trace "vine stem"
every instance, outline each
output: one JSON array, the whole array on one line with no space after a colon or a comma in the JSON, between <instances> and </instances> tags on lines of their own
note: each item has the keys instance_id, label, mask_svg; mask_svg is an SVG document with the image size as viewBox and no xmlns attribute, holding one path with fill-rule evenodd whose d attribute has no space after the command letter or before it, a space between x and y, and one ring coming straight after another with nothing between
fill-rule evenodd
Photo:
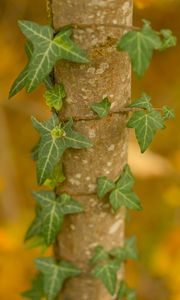
<instances>
[{"instance_id":1,"label":"vine stem","mask_svg":"<svg viewBox=\"0 0 180 300\"><path fill-rule=\"evenodd\" d=\"M109 112L108 116L112 116L114 114L128 113L132 112L145 111L147 110L143 108L138 108L124 107L126 108L121 108L117 111L113 111ZM73 117L73 120L78 121L84 121L89 120L87 121L95 120L99 120L99 118L98 117L88 116L85 118L83 118ZM162 112L164 110L161 108L153 108L154 110ZM62 118L64 117L60 116L61 121L67 121L67 118Z\"/></svg>"},{"instance_id":2,"label":"vine stem","mask_svg":"<svg viewBox=\"0 0 180 300\"><path fill-rule=\"evenodd\" d=\"M95 30L100 27L111 28L126 29L130 31L131 30L136 30L136 31L140 30L140 28L136 26L129 26L125 24L121 24L105 23L98 23L100 24L94 23L86 23L88 24L83 23L85 24L81 23L83 24L77 23L72 23L67 25L68 26L70 26L74 28L75 29L79 29L84 30L90 28L94 30ZM60 28L56 31L58 32L61 28Z\"/></svg>"}]
</instances>

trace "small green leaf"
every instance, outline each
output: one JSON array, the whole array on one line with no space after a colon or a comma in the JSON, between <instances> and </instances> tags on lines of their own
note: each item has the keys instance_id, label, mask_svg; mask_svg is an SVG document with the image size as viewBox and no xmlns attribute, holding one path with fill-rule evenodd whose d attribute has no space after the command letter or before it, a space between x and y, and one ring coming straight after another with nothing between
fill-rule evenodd
<instances>
[{"instance_id":1,"label":"small green leaf","mask_svg":"<svg viewBox=\"0 0 180 300\"><path fill-rule=\"evenodd\" d=\"M47 300L54 300L54 299L61 290L66 279L77 276L81 274L81 270L75 266L71 263L63 260L59 262L57 262L52 258L47 257L45 258L40 258L35 260L38 271L39 270L43 273L44 277L44 289Z\"/></svg>"},{"instance_id":2,"label":"small green leaf","mask_svg":"<svg viewBox=\"0 0 180 300\"><path fill-rule=\"evenodd\" d=\"M37 180L39 185L42 185L45 181L47 179L51 176L54 169L57 164L60 160L64 152L68 148L73 148L78 149L91 147L92 145L88 139L79 133L72 129L73 122L70 120L69 122L62 124L59 120L56 114L54 113L51 118L44 122L39 122L36 118L32 117L32 121L33 125L37 130L41 136L38 153L37 170Z\"/></svg>"},{"instance_id":3,"label":"small green leaf","mask_svg":"<svg viewBox=\"0 0 180 300\"><path fill-rule=\"evenodd\" d=\"M118 180L116 182L116 187L120 187L122 189L131 189L133 186L135 182L134 176L133 175L128 164L127 163L124 167L123 171L120 176Z\"/></svg>"},{"instance_id":4,"label":"small green leaf","mask_svg":"<svg viewBox=\"0 0 180 300\"><path fill-rule=\"evenodd\" d=\"M81 63L88 63L89 61L85 52L81 49L70 39L70 35L72 31L70 28L65 28L61 31L54 37L53 29L49 26L42 26L30 21L19 21L18 24L22 32L26 37L33 45L33 52L32 57L28 66L28 71L27 78L25 83L27 92L32 92L51 72L53 67L57 61L61 59L65 59L71 61Z\"/></svg>"},{"instance_id":5,"label":"small green leaf","mask_svg":"<svg viewBox=\"0 0 180 300\"><path fill-rule=\"evenodd\" d=\"M108 114L111 104L108 98L107 97L105 98L100 102L98 103L93 103L91 106L91 108L99 117L100 118L106 117Z\"/></svg>"},{"instance_id":6,"label":"small green leaf","mask_svg":"<svg viewBox=\"0 0 180 300\"><path fill-rule=\"evenodd\" d=\"M119 188L116 188L115 190L111 192L110 197L110 202L114 210L117 211L121 206L125 206L127 208L139 211L139 210L143 210L142 209L139 199L135 193L131 191Z\"/></svg>"},{"instance_id":7,"label":"small green leaf","mask_svg":"<svg viewBox=\"0 0 180 300\"><path fill-rule=\"evenodd\" d=\"M56 85L52 88L47 90L46 91L44 95L46 102L46 103L50 108L54 108L56 111L60 111L60 110L62 106L63 100L66 96L66 93L63 84L59 84L61 85Z\"/></svg>"},{"instance_id":8,"label":"small green leaf","mask_svg":"<svg viewBox=\"0 0 180 300\"><path fill-rule=\"evenodd\" d=\"M130 57L132 63L133 69L138 76L142 76L145 72L149 66L152 56L154 48L155 49L159 49L161 46L161 40L158 34L151 28L150 23L149 23L145 21L143 26L141 30L137 31L132 31L125 34L120 40L117 45L117 50L122 51L127 51Z\"/></svg>"},{"instance_id":9,"label":"small green leaf","mask_svg":"<svg viewBox=\"0 0 180 300\"><path fill-rule=\"evenodd\" d=\"M118 262L110 262L102 265L98 265L93 269L92 274L94 277L100 279L104 284L107 289L111 295L114 295L116 290L117 276L117 272L119 269L119 264L116 263Z\"/></svg>"},{"instance_id":10,"label":"small green leaf","mask_svg":"<svg viewBox=\"0 0 180 300\"><path fill-rule=\"evenodd\" d=\"M158 111L153 110L149 112L142 111L134 112L132 116L129 120L127 126L129 128L135 128L136 137L137 139L142 153L146 150L152 141L158 129L163 129L164 127L164 121L161 115Z\"/></svg>"},{"instance_id":11,"label":"small green leaf","mask_svg":"<svg viewBox=\"0 0 180 300\"><path fill-rule=\"evenodd\" d=\"M44 296L44 278L42 273L38 273L32 281L32 286L31 290L26 291L22 293L22 296L29 299L34 300L41 300Z\"/></svg>"},{"instance_id":12,"label":"small green leaf","mask_svg":"<svg viewBox=\"0 0 180 300\"><path fill-rule=\"evenodd\" d=\"M104 176L102 176L97 178L97 194L100 199L102 198L109 192L113 189L115 188L115 183L112 181L108 179Z\"/></svg>"},{"instance_id":13,"label":"small green leaf","mask_svg":"<svg viewBox=\"0 0 180 300\"><path fill-rule=\"evenodd\" d=\"M36 216L34 220L32 222L27 231L25 235L25 241L29 240L30 239L35 236L41 235L42 231L42 227L41 214L41 210L38 208L36 212Z\"/></svg>"},{"instance_id":14,"label":"small green leaf","mask_svg":"<svg viewBox=\"0 0 180 300\"><path fill-rule=\"evenodd\" d=\"M82 205L77 201L67 194L64 193L58 196L52 191L48 191L40 190L42 191L37 191L33 192L33 196L41 207L42 208L40 216L41 220L42 228L42 233L44 237L47 246L53 244L64 220L64 216L68 214L74 214L82 212L84 209Z\"/></svg>"},{"instance_id":15,"label":"small green leaf","mask_svg":"<svg viewBox=\"0 0 180 300\"><path fill-rule=\"evenodd\" d=\"M134 300L138 299L136 297L136 291L133 289L128 287L128 286L125 281L121 281L117 297L117 300L123 300L125 296L126 300Z\"/></svg>"},{"instance_id":16,"label":"small green leaf","mask_svg":"<svg viewBox=\"0 0 180 300\"><path fill-rule=\"evenodd\" d=\"M67 194L65 193L64 193L57 197L57 200L58 204L61 214L65 215L72 214L80 213L84 211L84 208L82 204Z\"/></svg>"},{"instance_id":17,"label":"small green leaf","mask_svg":"<svg viewBox=\"0 0 180 300\"><path fill-rule=\"evenodd\" d=\"M98 245L94 250L94 251L93 255L91 259L91 263L95 264L102 261L107 260L109 257L108 253L107 253L101 245Z\"/></svg>"},{"instance_id":18,"label":"small green leaf","mask_svg":"<svg viewBox=\"0 0 180 300\"><path fill-rule=\"evenodd\" d=\"M165 121L169 119L174 119L175 118L175 114L173 110L169 107L167 106L163 106L163 118Z\"/></svg>"},{"instance_id":19,"label":"small green leaf","mask_svg":"<svg viewBox=\"0 0 180 300\"><path fill-rule=\"evenodd\" d=\"M62 163L60 161L55 167L52 173L49 177L50 178L47 178L43 184L43 185L48 187L52 189L53 189L58 185L56 184L64 182L65 178L62 167Z\"/></svg>"},{"instance_id":20,"label":"small green leaf","mask_svg":"<svg viewBox=\"0 0 180 300\"><path fill-rule=\"evenodd\" d=\"M163 29L159 32L161 33L163 38L161 46L159 50L163 51L171 47L172 47L176 46L177 42L177 38L173 35L172 31L168 29Z\"/></svg>"},{"instance_id":21,"label":"small green leaf","mask_svg":"<svg viewBox=\"0 0 180 300\"><path fill-rule=\"evenodd\" d=\"M136 238L137 237L133 236L128 239L125 240L124 246L120 247L113 248L110 252L110 255L117 259L117 260L121 262L130 259L137 260L138 258L137 243Z\"/></svg>"},{"instance_id":22,"label":"small green leaf","mask_svg":"<svg viewBox=\"0 0 180 300\"><path fill-rule=\"evenodd\" d=\"M153 110L152 109L152 104L150 103L151 99L152 98L145 93L142 93L142 96L130 105L129 106L129 107L134 108L138 108L147 109L149 111Z\"/></svg>"}]
</instances>

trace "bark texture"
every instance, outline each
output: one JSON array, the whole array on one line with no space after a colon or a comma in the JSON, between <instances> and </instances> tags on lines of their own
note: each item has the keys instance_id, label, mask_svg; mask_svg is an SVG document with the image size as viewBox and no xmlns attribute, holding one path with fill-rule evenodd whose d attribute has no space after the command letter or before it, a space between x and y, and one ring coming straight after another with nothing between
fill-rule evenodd
<instances>
[{"instance_id":1,"label":"bark texture","mask_svg":"<svg viewBox=\"0 0 180 300\"><path fill-rule=\"evenodd\" d=\"M91 278L91 267L88 261L95 246L99 244L109 250L113 247L122 245L124 236L124 220L125 212L123 208L116 214L112 213L106 198L102 201L98 200L96 194L96 177L105 176L113 180L120 174L127 159L127 149L128 139L125 114L113 114L101 120L96 120L90 108L91 103L101 101L103 97L108 96L112 104L111 111L117 111L129 103L131 79L130 64L127 54L116 52L116 40L123 34L125 30L105 27L97 30L90 28L83 30L74 30L74 40L89 53L91 63L87 65L82 65L66 62L60 62L55 69L55 78L58 83L63 82L68 95L60 118L64 120L71 116L78 120L74 122L75 129L88 137L93 142L94 146L86 150L68 150L63 157L63 163L67 181L58 190L65 191L84 204L86 213L67 217L58 238L55 248L55 253L58 258L64 258L70 260L83 269L83 274L79 277L67 281L62 292L59 296L59 300L69 299L76 300L108 300L113 299L106 290L99 280ZM131 25L132 11L132 0L52 0L53 25L55 29L71 23L110 23ZM123 270L118 276L123 276ZM93 120L88 120L89 116Z\"/></svg>"}]
</instances>

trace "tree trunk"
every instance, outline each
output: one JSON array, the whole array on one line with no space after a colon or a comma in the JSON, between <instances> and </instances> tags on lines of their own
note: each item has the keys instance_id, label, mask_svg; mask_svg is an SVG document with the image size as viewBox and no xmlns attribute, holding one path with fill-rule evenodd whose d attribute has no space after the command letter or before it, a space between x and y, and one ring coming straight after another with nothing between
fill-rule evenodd
<instances>
[{"instance_id":1,"label":"tree trunk","mask_svg":"<svg viewBox=\"0 0 180 300\"><path fill-rule=\"evenodd\" d=\"M113 247L122 246L124 235L124 224L125 210L121 209L117 214L112 213L106 198L102 201L96 197L96 180L98 176L105 176L114 180L120 174L127 159L127 152L128 136L126 126L127 114L113 114L100 120L96 120L90 108L91 103L101 101L103 97L108 96L112 104L111 111L116 111L129 104L131 79L130 63L127 54L116 52L116 40L123 34L125 30L109 27L100 27L96 29L91 27L84 30L74 30L74 40L89 53L91 64L83 65L66 62L60 62L55 69L55 78L58 83L63 82L68 95L60 118L64 120L71 116L74 118L74 128L85 135L93 142L94 147L84 150L68 150L63 157L63 162L66 180L59 190L65 191L84 204L86 213L67 217L58 238L55 248L55 253L58 258L64 258L70 260L83 269L83 274L79 277L68 280L58 299L87 300L108 300L112 298L99 280L93 279L91 275L91 268L89 262L94 247L99 244L109 250ZM53 25L55 29L71 23L97 23L122 24L131 25L132 13L132 0L52 0ZM123 276L122 269L119 276Z\"/></svg>"}]
</instances>

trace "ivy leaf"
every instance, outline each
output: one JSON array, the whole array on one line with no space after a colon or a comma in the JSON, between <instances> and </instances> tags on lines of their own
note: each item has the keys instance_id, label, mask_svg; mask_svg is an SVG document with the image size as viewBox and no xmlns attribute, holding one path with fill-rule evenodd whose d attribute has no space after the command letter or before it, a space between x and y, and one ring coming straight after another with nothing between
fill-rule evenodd
<instances>
[{"instance_id":1,"label":"ivy leaf","mask_svg":"<svg viewBox=\"0 0 180 300\"><path fill-rule=\"evenodd\" d=\"M131 191L125 189L117 188L115 190L111 192L110 197L110 202L114 210L117 211L121 206L125 206L127 208L137 210L137 211L142 210L142 208L139 199L135 193Z\"/></svg>"},{"instance_id":2,"label":"ivy leaf","mask_svg":"<svg viewBox=\"0 0 180 300\"><path fill-rule=\"evenodd\" d=\"M137 138L142 154L146 150L152 141L158 129L163 129L164 127L164 121L161 115L158 111L153 110L149 112L140 111L136 112L134 112L132 116L129 120L127 126L129 128L135 128L136 138Z\"/></svg>"},{"instance_id":3,"label":"ivy leaf","mask_svg":"<svg viewBox=\"0 0 180 300\"><path fill-rule=\"evenodd\" d=\"M145 72L149 66L152 56L154 48L155 49L159 49L161 46L161 40L157 32L152 29L149 22L145 21L144 20L144 24L141 30L137 31L131 31L125 34L118 43L117 46L117 50L122 51L127 51L130 57L132 64L134 72L139 76L142 76Z\"/></svg>"},{"instance_id":4,"label":"ivy leaf","mask_svg":"<svg viewBox=\"0 0 180 300\"><path fill-rule=\"evenodd\" d=\"M39 147L38 155L37 168L37 180L39 185L43 184L45 180L51 176L52 172L62 156L64 152L67 148L73 148L78 149L91 147L92 145L87 138L72 129L73 122L71 120L65 124L61 124L56 114L53 114L51 118L47 121L40 123L36 118L32 117L33 126L37 129L41 136Z\"/></svg>"},{"instance_id":5,"label":"ivy leaf","mask_svg":"<svg viewBox=\"0 0 180 300\"><path fill-rule=\"evenodd\" d=\"M55 240L57 235L64 220L64 216L68 214L73 214L82 212L84 209L82 205L77 201L67 194L64 193L58 196L52 191L47 191L41 190L43 191L37 191L33 192L33 196L36 200L37 202L42 208L40 216L41 217L42 231L45 241L48 246L52 244Z\"/></svg>"},{"instance_id":6,"label":"ivy leaf","mask_svg":"<svg viewBox=\"0 0 180 300\"><path fill-rule=\"evenodd\" d=\"M65 215L72 214L80 213L84 211L84 208L82 204L67 194L65 193L64 193L57 197L58 204L61 214Z\"/></svg>"},{"instance_id":7,"label":"ivy leaf","mask_svg":"<svg viewBox=\"0 0 180 300\"><path fill-rule=\"evenodd\" d=\"M108 179L104 176L102 176L97 178L97 194L100 199L104 197L108 192L115 188L115 183L112 181Z\"/></svg>"},{"instance_id":8,"label":"ivy leaf","mask_svg":"<svg viewBox=\"0 0 180 300\"><path fill-rule=\"evenodd\" d=\"M25 235L25 239L24 240L26 241L30 239L35 236L41 235L42 231L42 227L41 214L41 210L38 208L36 211L36 216L29 227Z\"/></svg>"},{"instance_id":9,"label":"ivy leaf","mask_svg":"<svg viewBox=\"0 0 180 300\"><path fill-rule=\"evenodd\" d=\"M116 182L116 187L120 187L122 189L131 189L133 186L135 182L134 176L133 175L128 164L127 163L124 167L123 171L120 176L118 180Z\"/></svg>"},{"instance_id":10,"label":"ivy leaf","mask_svg":"<svg viewBox=\"0 0 180 300\"><path fill-rule=\"evenodd\" d=\"M47 300L54 300L54 299L60 291L61 290L65 280L71 277L77 276L81 274L81 270L75 266L71 263L63 260L59 262L57 262L52 258L47 257L45 258L40 258L35 260L37 267L37 269L41 271L43 273L44 277L44 289Z\"/></svg>"},{"instance_id":11,"label":"ivy leaf","mask_svg":"<svg viewBox=\"0 0 180 300\"><path fill-rule=\"evenodd\" d=\"M46 102L46 103L50 108L54 108L57 112L60 111L60 110L62 106L63 100L66 96L66 91L65 93L64 85L62 84L58 85L56 84L53 88L46 90L45 94L44 95Z\"/></svg>"},{"instance_id":12,"label":"ivy leaf","mask_svg":"<svg viewBox=\"0 0 180 300\"><path fill-rule=\"evenodd\" d=\"M129 107L134 108L138 108L147 109L149 111L153 110L152 109L152 104L150 103L151 99L152 98L145 93L142 93L142 96L133 103L130 105L129 106Z\"/></svg>"},{"instance_id":13,"label":"ivy leaf","mask_svg":"<svg viewBox=\"0 0 180 300\"><path fill-rule=\"evenodd\" d=\"M33 51L33 47L31 43L27 42L25 48L26 53L28 57L28 62L25 67L15 80L10 90L9 94L9 98L13 97L14 96L21 90L25 87L25 84L28 77L28 72L29 62L32 56Z\"/></svg>"},{"instance_id":14,"label":"ivy leaf","mask_svg":"<svg viewBox=\"0 0 180 300\"><path fill-rule=\"evenodd\" d=\"M174 119L175 118L175 114L173 110L169 107L167 106L163 106L163 118L165 121L169 119Z\"/></svg>"},{"instance_id":15,"label":"ivy leaf","mask_svg":"<svg viewBox=\"0 0 180 300\"><path fill-rule=\"evenodd\" d=\"M28 77L26 80L26 88L27 92L32 92L48 75L51 71L56 62L61 59L65 59L71 61L81 63L88 63L89 61L85 52L76 45L70 38L70 34L72 30L68 28L62 30L54 37L53 29L49 26L42 26L30 21L19 21L18 24L22 32L26 37L33 45L33 54L30 63L28 67Z\"/></svg>"},{"instance_id":16,"label":"ivy leaf","mask_svg":"<svg viewBox=\"0 0 180 300\"><path fill-rule=\"evenodd\" d=\"M127 282L121 281L117 297L117 300L123 300L125 296L127 300L134 300L138 299L136 297L136 291L133 289L128 287L126 283Z\"/></svg>"},{"instance_id":17,"label":"ivy leaf","mask_svg":"<svg viewBox=\"0 0 180 300\"><path fill-rule=\"evenodd\" d=\"M117 260L121 262L130 259L138 260L137 241L135 236L133 236L128 239L126 239L123 247L120 247L114 248L110 251L110 255L117 259Z\"/></svg>"},{"instance_id":18,"label":"ivy leaf","mask_svg":"<svg viewBox=\"0 0 180 300\"><path fill-rule=\"evenodd\" d=\"M22 294L23 297L33 300L41 300L44 296L44 280L43 275L42 273L38 273L34 279L32 281L32 289L24 292Z\"/></svg>"},{"instance_id":19,"label":"ivy leaf","mask_svg":"<svg viewBox=\"0 0 180 300\"><path fill-rule=\"evenodd\" d=\"M99 278L104 284L107 289L111 295L114 295L116 289L117 277L117 272L119 269L119 264L116 262L108 262L108 263L101 265L97 265L94 269L92 273L95 278Z\"/></svg>"},{"instance_id":20,"label":"ivy leaf","mask_svg":"<svg viewBox=\"0 0 180 300\"><path fill-rule=\"evenodd\" d=\"M43 235L45 239L45 241L48 246L52 244L54 242L59 231L62 223L63 223L64 219L57 201L56 202L56 197L54 192L46 191L37 191L32 193L37 202L41 205L42 209L40 217L41 217Z\"/></svg>"},{"instance_id":21,"label":"ivy leaf","mask_svg":"<svg viewBox=\"0 0 180 300\"><path fill-rule=\"evenodd\" d=\"M100 118L106 117L108 114L111 104L108 98L107 97L105 98L100 102L98 103L93 103L91 106L91 108L99 117Z\"/></svg>"},{"instance_id":22,"label":"ivy leaf","mask_svg":"<svg viewBox=\"0 0 180 300\"><path fill-rule=\"evenodd\" d=\"M161 33L163 38L161 46L159 50L163 51L171 47L172 47L176 46L177 42L177 38L173 35L172 31L168 29L163 29L159 32Z\"/></svg>"},{"instance_id":23,"label":"ivy leaf","mask_svg":"<svg viewBox=\"0 0 180 300\"><path fill-rule=\"evenodd\" d=\"M98 245L94 250L94 251L93 255L91 259L91 263L96 264L98 262L100 262L108 259L109 257L108 253L107 253L101 245Z\"/></svg>"},{"instance_id":24,"label":"ivy leaf","mask_svg":"<svg viewBox=\"0 0 180 300\"><path fill-rule=\"evenodd\" d=\"M65 178L62 167L62 163L60 161L55 167L53 171L49 177L47 178L43 184L43 185L48 187L52 189L53 189L58 185L56 184L60 183L64 182Z\"/></svg>"}]
</instances>

